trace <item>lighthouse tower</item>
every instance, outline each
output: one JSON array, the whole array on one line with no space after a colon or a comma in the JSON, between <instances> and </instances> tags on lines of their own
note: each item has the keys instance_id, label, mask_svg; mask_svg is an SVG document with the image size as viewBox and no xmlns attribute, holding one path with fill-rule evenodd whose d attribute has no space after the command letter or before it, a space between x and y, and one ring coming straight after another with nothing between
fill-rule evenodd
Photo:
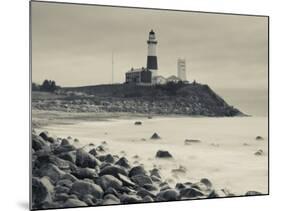
<instances>
[{"instance_id":1,"label":"lighthouse tower","mask_svg":"<svg viewBox=\"0 0 281 211\"><path fill-rule=\"evenodd\" d=\"M156 49L157 41L155 35L155 33L152 29L149 33L149 38L147 42L148 46L147 66L147 69L151 71L152 75L152 78L156 76L157 76L158 65L157 62Z\"/></svg>"}]
</instances>

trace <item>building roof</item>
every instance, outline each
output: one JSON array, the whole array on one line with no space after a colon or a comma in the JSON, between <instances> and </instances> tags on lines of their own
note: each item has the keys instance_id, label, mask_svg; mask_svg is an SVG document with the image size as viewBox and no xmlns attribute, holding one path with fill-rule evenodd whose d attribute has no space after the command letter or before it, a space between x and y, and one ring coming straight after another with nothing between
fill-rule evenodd
<instances>
[{"instance_id":1,"label":"building roof","mask_svg":"<svg viewBox=\"0 0 281 211\"><path fill-rule=\"evenodd\" d=\"M160 79L165 79L166 81L166 78L160 75L156 76L155 75L155 79L162 78Z\"/></svg>"},{"instance_id":2,"label":"building roof","mask_svg":"<svg viewBox=\"0 0 281 211\"><path fill-rule=\"evenodd\" d=\"M139 72L147 70L148 69L143 67L141 68L132 68L128 71L125 73Z\"/></svg>"},{"instance_id":3,"label":"building roof","mask_svg":"<svg viewBox=\"0 0 281 211\"><path fill-rule=\"evenodd\" d=\"M167 80L182 80L180 78L175 76L176 75L173 75L169 77L168 76Z\"/></svg>"}]
</instances>

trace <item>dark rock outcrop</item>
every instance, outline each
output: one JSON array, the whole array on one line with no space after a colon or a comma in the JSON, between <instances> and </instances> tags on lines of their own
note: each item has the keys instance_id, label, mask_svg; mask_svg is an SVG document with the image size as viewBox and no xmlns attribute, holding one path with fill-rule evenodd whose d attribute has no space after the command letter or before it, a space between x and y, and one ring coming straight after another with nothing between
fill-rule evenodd
<instances>
[{"instance_id":1,"label":"dark rock outcrop","mask_svg":"<svg viewBox=\"0 0 281 211\"><path fill-rule=\"evenodd\" d=\"M156 133L154 133L151 137L150 139L161 139L161 137Z\"/></svg>"},{"instance_id":2,"label":"dark rock outcrop","mask_svg":"<svg viewBox=\"0 0 281 211\"><path fill-rule=\"evenodd\" d=\"M186 139L184 142L185 145L189 145L193 143L201 143L201 141L196 139Z\"/></svg>"},{"instance_id":3,"label":"dark rock outcrop","mask_svg":"<svg viewBox=\"0 0 281 211\"><path fill-rule=\"evenodd\" d=\"M108 166L102 169L99 174L101 176L106 175L110 175L114 176L118 178L118 174L121 174L127 176L128 174L125 169L121 167L116 165L111 165L113 166Z\"/></svg>"},{"instance_id":4,"label":"dark rock outcrop","mask_svg":"<svg viewBox=\"0 0 281 211\"><path fill-rule=\"evenodd\" d=\"M83 149L78 149L76 152L76 165L80 167L85 167L94 168L100 165L100 161L94 157L94 156L87 152Z\"/></svg>"},{"instance_id":5,"label":"dark rock outcrop","mask_svg":"<svg viewBox=\"0 0 281 211\"><path fill-rule=\"evenodd\" d=\"M104 175L99 178L98 177L97 184L98 184L102 187L104 191L108 189L110 187L114 188L116 190L121 190L122 188L123 183L118 179L115 177L111 175Z\"/></svg>"},{"instance_id":6,"label":"dark rock outcrop","mask_svg":"<svg viewBox=\"0 0 281 211\"><path fill-rule=\"evenodd\" d=\"M147 184L151 184L153 183L150 177L146 175L137 174L139 175L132 176L131 179L132 181L142 187Z\"/></svg>"},{"instance_id":7,"label":"dark rock outcrop","mask_svg":"<svg viewBox=\"0 0 281 211\"><path fill-rule=\"evenodd\" d=\"M144 169L144 167L142 166L136 166L132 168L129 172L129 177L132 177L138 175L146 175L147 173Z\"/></svg>"},{"instance_id":8,"label":"dark rock outcrop","mask_svg":"<svg viewBox=\"0 0 281 211\"><path fill-rule=\"evenodd\" d=\"M85 202L81 201L78 199L68 199L63 205L63 207L69 208L72 207L79 207L88 206Z\"/></svg>"},{"instance_id":9,"label":"dark rock outcrop","mask_svg":"<svg viewBox=\"0 0 281 211\"><path fill-rule=\"evenodd\" d=\"M79 197L83 196L88 194L93 196L97 199L101 199L103 195L103 191L101 187L95 184L85 181L78 181L74 183L71 188L70 193L77 195Z\"/></svg>"},{"instance_id":10,"label":"dark rock outcrop","mask_svg":"<svg viewBox=\"0 0 281 211\"><path fill-rule=\"evenodd\" d=\"M118 165L127 169L131 168L130 167L129 161L124 157L122 157L114 164L117 165Z\"/></svg>"},{"instance_id":11,"label":"dark rock outcrop","mask_svg":"<svg viewBox=\"0 0 281 211\"><path fill-rule=\"evenodd\" d=\"M159 158L172 158L172 156L168 151L160 150L158 152L157 150L156 157Z\"/></svg>"},{"instance_id":12,"label":"dark rock outcrop","mask_svg":"<svg viewBox=\"0 0 281 211\"><path fill-rule=\"evenodd\" d=\"M42 179L34 177L32 179L32 202L35 207L37 207L44 202L52 200L51 199L51 194L53 190L53 186L47 178Z\"/></svg>"}]
</instances>

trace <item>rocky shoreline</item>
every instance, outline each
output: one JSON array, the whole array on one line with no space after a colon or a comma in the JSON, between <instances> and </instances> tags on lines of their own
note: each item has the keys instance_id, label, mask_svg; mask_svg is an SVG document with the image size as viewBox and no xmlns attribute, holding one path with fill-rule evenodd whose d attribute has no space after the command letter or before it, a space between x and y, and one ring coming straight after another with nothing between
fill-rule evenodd
<instances>
[{"instance_id":1,"label":"rocky shoreline","mask_svg":"<svg viewBox=\"0 0 281 211\"><path fill-rule=\"evenodd\" d=\"M91 112L100 113L107 112L114 113L118 112L142 114L167 115L175 114L175 115L198 116L223 117L228 116L246 116L242 112L232 106L229 105L208 86L199 84L179 85L176 84L172 87L167 86L159 87L147 87L122 84L115 85L104 85L88 87L67 88L63 88L53 93L33 92L32 99L32 109L53 111L74 112Z\"/></svg>"},{"instance_id":2,"label":"rocky shoreline","mask_svg":"<svg viewBox=\"0 0 281 211\"><path fill-rule=\"evenodd\" d=\"M55 138L51 136L46 132L37 133L33 130L32 135L32 209L62 208L67 207L98 206L105 205L124 204L150 202L169 201L224 197L236 196L226 189L221 190L214 188L209 178L203 178L196 183L192 183L188 181L184 183L178 183L173 187L161 177L161 170L156 168L150 169L146 169L141 165L137 164L133 165L124 155L121 156L110 153L107 148L105 143L99 144L93 143L83 147L77 147L78 139L68 138ZM171 159L172 155L167 151L156 151L155 156L159 159ZM260 195L261 193L253 191L249 191L244 195Z\"/></svg>"}]
</instances>

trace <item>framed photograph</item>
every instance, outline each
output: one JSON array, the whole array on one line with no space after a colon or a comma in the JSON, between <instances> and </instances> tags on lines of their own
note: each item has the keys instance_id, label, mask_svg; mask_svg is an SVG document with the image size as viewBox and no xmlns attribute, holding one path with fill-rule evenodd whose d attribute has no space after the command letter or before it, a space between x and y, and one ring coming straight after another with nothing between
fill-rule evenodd
<instances>
[{"instance_id":1,"label":"framed photograph","mask_svg":"<svg viewBox=\"0 0 281 211\"><path fill-rule=\"evenodd\" d=\"M161 9L50 2L30 1L30 74L31 99L30 172L30 209L34 210L43 209L85 207L191 200L268 195L269 191L269 91L269 17L264 15L232 14L197 11L185 11Z\"/></svg>"}]
</instances>

